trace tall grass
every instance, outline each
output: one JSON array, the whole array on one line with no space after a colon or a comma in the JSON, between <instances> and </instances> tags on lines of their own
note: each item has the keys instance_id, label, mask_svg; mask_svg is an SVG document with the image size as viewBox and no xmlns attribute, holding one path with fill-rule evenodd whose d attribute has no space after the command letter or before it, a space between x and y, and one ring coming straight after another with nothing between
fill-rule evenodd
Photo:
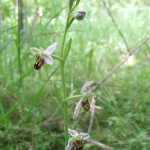
<instances>
[{"instance_id":1,"label":"tall grass","mask_svg":"<svg viewBox=\"0 0 150 150\"><path fill-rule=\"evenodd\" d=\"M24 33L21 40L17 40L17 22L16 13L17 5L12 1L2 0L1 4L2 12L2 18L0 30L0 150L25 150L30 148L41 150L55 149L60 150L64 146L63 119L60 104L57 100L60 92L61 82L60 71L56 71L59 62L55 62L53 69L45 65L41 72L36 72L33 68L35 58L30 55L29 48L33 46L45 48L54 41L61 43L62 36L63 36L66 12L64 8L66 3L59 0L55 1L51 0L41 1L30 1L30 6L28 1L24 1L25 21L25 26ZM97 95L96 105L103 107L103 110L96 110L92 131L92 138L108 145L112 147L116 150L146 150L150 149L150 121L149 117L150 113L150 100L149 102L150 93L149 89L150 83L150 69L149 65L150 57L150 45L148 41L144 46L139 49L130 60L126 63L95 91ZM80 23L74 23L70 30L69 34L73 39L74 46L73 46L67 63L65 73L67 83L66 85L69 96L73 95L79 92L81 87L85 80L89 80L94 78L95 82L101 81L109 72L112 69L127 55L126 47L122 39L118 33L102 2L97 0L87 1L83 0L80 5L85 8L87 13L85 20ZM111 0L106 2L119 28L123 33L130 50L138 44L150 34L149 25L150 27L150 6L143 1L119 1ZM80 126L79 131L84 127L85 131L89 129L90 113L79 116L78 122ZM75 103L69 103L69 123L73 126L72 116ZM97 150L99 149L95 144L88 143L84 149ZM20 79L18 79L19 75L18 70L18 63L19 57L21 62L22 74ZM21 42L20 55L17 55L16 41ZM20 80L24 85L19 87ZM42 7L42 13L38 12ZM56 50L55 54L59 54ZM60 44L57 48L60 49ZM34 15L37 13L36 18Z\"/></svg>"}]
</instances>

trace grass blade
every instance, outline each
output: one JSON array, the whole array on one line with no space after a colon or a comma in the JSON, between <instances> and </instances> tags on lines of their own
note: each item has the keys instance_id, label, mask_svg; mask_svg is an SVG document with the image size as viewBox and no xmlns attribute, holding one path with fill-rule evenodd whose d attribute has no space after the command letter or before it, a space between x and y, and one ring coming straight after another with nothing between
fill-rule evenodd
<instances>
[{"instance_id":1,"label":"grass blade","mask_svg":"<svg viewBox=\"0 0 150 150\"><path fill-rule=\"evenodd\" d=\"M7 40L5 44L4 45L0 47L0 53L11 43L14 39L12 37L11 39Z\"/></svg>"},{"instance_id":2,"label":"grass blade","mask_svg":"<svg viewBox=\"0 0 150 150\"><path fill-rule=\"evenodd\" d=\"M22 123L22 121L26 119L27 117L28 119L28 115L29 117L32 112L34 107L39 99L39 98L43 91L46 85L52 76L55 74L59 67L56 67L56 68L49 76L45 81L43 84L43 85L37 93L34 99L28 112L19 122L18 125Z\"/></svg>"}]
</instances>

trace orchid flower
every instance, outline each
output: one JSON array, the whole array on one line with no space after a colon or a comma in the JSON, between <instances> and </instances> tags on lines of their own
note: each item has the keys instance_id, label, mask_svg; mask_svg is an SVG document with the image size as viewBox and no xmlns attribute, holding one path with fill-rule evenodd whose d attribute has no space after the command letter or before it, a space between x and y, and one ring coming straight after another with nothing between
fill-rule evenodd
<instances>
[{"instance_id":1,"label":"orchid flower","mask_svg":"<svg viewBox=\"0 0 150 150\"><path fill-rule=\"evenodd\" d=\"M35 47L33 47L30 49L34 51L36 56L37 56L36 63L35 61L34 67L37 71L38 70L42 67L40 66L43 66L45 62L50 65L54 64L53 63L53 59L50 55L54 52L52 51L55 51L56 48L58 43L56 41L55 43L51 45L45 50L41 49L43 48L38 49Z\"/></svg>"},{"instance_id":2,"label":"orchid flower","mask_svg":"<svg viewBox=\"0 0 150 150\"><path fill-rule=\"evenodd\" d=\"M68 146L67 144L66 150L72 150L70 149L74 146L76 150L83 150L83 140L85 140L89 138L90 137L89 134L85 133L78 133L78 132L74 130L68 129L68 133L72 136L68 141Z\"/></svg>"},{"instance_id":3,"label":"orchid flower","mask_svg":"<svg viewBox=\"0 0 150 150\"><path fill-rule=\"evenodd\" d=\"M87 88L94 83L92 82L94 81L89 81L87 82L82 86L81 93L83 96L77 104L75 110L73 119L74 118L75 119L78 115L80 111L81 105L85 111L89 111L90 109L90 103L89 103L91 99L91 96L87 95L88 93L87 92Z\"/></svg>"}]
</instances>

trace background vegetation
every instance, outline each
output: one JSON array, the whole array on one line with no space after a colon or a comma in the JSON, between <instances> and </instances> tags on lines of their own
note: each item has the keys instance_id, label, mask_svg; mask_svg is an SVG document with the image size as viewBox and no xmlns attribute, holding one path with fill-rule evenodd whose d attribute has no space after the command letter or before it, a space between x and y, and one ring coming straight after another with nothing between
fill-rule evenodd
<instances>
[{"instance_id":1,"label":"background vegetation","mask_svg":"<svg viewBox=\"0 0 150 150\"><path fill-rule=\"evenodd\" d=\"M62 9L66 6L66 1L58 0L29 0L23 1L19 0L20 8L18 12L17 0L2 0L0 3L0 150L61 150L64 145L63 118L63 114L60 105L58 101L54 84L61 88L60 68L58 68L58 62L56 59L53 66L44 65L40 71L36 71L33 67L36 58L30 52L30 47L42 47L45 49L57 40L59 44L54 54L60 55L60 50L66 17L66 9ZM86 10L86 18L81 22L75 21L71 27L69 34L73 39L71 52L69 55L66 71L67 89L69 95L78 94L82 85L86 81L94 79L95 83L99 83L131 50L149 36L150 32L150 4L148 0L107 0L105 1L120 30L123 33L126 44L110 17L102 1L100 0L90 0L92 1L81 0L80 6ZM123 65L105 82L94 92L97 94L96 105L103 107L103 110L96 110L91 134L91 138L110 146L117 150L150 150L150 69L149 65L150 61L150 42L148 41ZM90 112L80 114L77 127L78 131L82 131L87 132L90 120ZM69 103L69 117L70 129L74 124L72 118L75 105L78 100ZM101 149L91 143L85 144L85 149L90 150L96 150ZM18 25L18 13L20 15Z\"/></svg>"}]
</instances>

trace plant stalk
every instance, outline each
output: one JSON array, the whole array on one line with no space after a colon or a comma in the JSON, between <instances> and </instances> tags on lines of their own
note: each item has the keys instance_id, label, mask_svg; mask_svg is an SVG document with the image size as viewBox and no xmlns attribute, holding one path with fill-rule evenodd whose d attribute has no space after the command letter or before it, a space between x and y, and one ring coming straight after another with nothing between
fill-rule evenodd
<instances>
[{"instance_id":1,"label":"plant stalk","mask_svg":"<svg viewBox=\"0 0 150 150\"><path fill-rule=\"evenodd\" d=\"M63 104L64 108L63 106L64 112L64 121L65 135L65 149L68 143L68 113L67 106L67 102L64 102L64 106ZM60 62L61 70L62 83L63 93L64 99L67 97L66 88L65 82L64 69L65 62ZM62 43L61 52L61 57L63 60L64 45L66 37L68 26L68 24L70 16L70 12L69 11L66 23L65 30Z\"/></svg>"}]
</instances>

